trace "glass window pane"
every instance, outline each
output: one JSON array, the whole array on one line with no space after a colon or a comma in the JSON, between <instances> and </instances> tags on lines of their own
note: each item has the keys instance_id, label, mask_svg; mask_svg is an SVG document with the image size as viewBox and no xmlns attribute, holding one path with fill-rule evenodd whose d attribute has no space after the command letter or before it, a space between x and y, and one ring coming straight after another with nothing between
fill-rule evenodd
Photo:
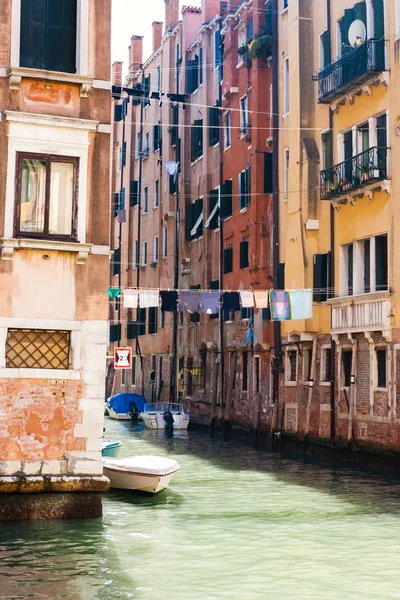
<instances>
[{"instance_id":1,"label":"glass window pane","mask_svg":"<svg viewBox=\"0 0 400 600\"><path fill-rule=\"evenodd\" d=\"M20 232L43 232L44 228L45 202L46 168L46 163L44 160L30 159L22 159L21 193L20 220Z\"/></svg>"},{"instance_id":2,"label":"glass window pane","mask_svg":"<svg viewBox=\"0 0 400 600\"><path fill-rule=\"evenodd\" d=\"M51 162L51 169L50 198L49 223L49 234L72 235L72 217L73 197L74 167L73 163L55 162Z\"/></svg>"}]
</instances>

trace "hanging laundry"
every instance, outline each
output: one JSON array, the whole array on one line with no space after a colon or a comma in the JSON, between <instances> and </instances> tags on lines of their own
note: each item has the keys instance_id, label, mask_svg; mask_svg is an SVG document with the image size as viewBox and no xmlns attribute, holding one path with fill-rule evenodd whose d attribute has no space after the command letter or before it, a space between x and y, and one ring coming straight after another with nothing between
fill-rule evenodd
<instances>
[{"instance_id":1,"label":"hanging laundry","mask_svg":"<svg viewBox=\"0 0 400 600\"><path fill-rule=\"evenodd\" d=\"M180 293L179 306L179 310L182 312L196 313L200 312L200 305L201 297L199 291L185 291Z\"/></svg>"},{"instance_id":2,"label":"hanging laundry","mask_svg":"<svg viewBox=\"0 0 400 600\"><path fill-rule=\"evenodd\" d=\"M224 292L223 295L223 310L226 311L239 311L240 309L239 297L239 293L237 292Z\"/></svg>"},{"instance_id":3,"label":"hanging laundry","mask_svg":"<svg viewBox=\"0 0 400 600\"><path fill-rule=\"evenodd\" d=\"M121 289L119 288L114 288L110 287L108 290L108 294L111 299L115 299L116 298L120 295L121 291Z\"/></svg>"},{"instance_id":4,"label":"hanging laundry","mask_svg":"<svg viewBox=\"0 0 400 600\"><path fill-rule=\"evenodd\" d=\"M253 328L254 324L253 317L251 317L249 321L249 328L247 334L247 344L252 345L254 342L254 333Z\"/></svg>"},{"instance_id":5,"label":"hanging laundry","mask_svg":"<svg viewBox=\"0 0 400 600\"><path fill-rule=\"evenodd\" d=\"M256 308L260 309L267 308L268 306L268 291L254 291L254 296L255 304Z\"/></svg>"},{"instance_id":6,"label":"hanging laundry","mask_svg":"<svg viewBox=\"0 0 400 600\"><path fill-rule=\"evenodd\" d=\"M297 289L295 290L290 290L289 293L290 297L291 317L293 319L306 319L312 317L312 289Z\"/></svg>"},{"instance_id":7,"label":"hanging laundry","mask_svg":"<svg viewBox=\"0 0 400 600\"><path fill-rule=\"evenodd\" d=\"M176 177L179 169L179 162L173 161L164 161L164 164L166 168L167 174L174 177L174 182L176 181Z\"/></svg>"},{"instance_id":8,"label":"hanging laundry","mask_svg":"<svg viewBox=\"0 0 400 600\"><path fill-rule=\"evenodd\" d=\"M175 291L160 291L161 303L161 312L169 312L177 310L178 293Z\"/></svg>"},{"instance_id":9,"label":"hanging laundry","mask_svg":"<svg viewBox=\"0 0 400 600\"><path fill-rule=\"evenodd\" d=\"M201 292L201 311L208 314L219 314L219 306L220 292Z\"/></svg>"},{"instance_id":10,"label":"hanging laundry","mask_svg":"<svg viewBox=\"0 0 400 600\"><path fill-rule=\"evenodd\" d=\"M244 308L250 308L254 307L254 299L253 292L251 291L240 291L240 297L241 307Z\"/></svg>"},{"instance_id":11,"label":"hanging laundry","mask_svg":"<svg viewBox=\"0 0 400 600\"><path fill-rule=\"evenodd\" d=\"M291 316L290 309L290 299L288 291L271 290L270 294L271 312L271 320L276 321L290 320Z\"/></svg>"},{"instance_id":12,"label":"hanging laundry","mask_svg":"<svg viewBox=\"0 0 400 600\"><path fill-rule=\"evenodd\" d=\"M139 295L139 302L140 308L144 308L157 307L159 306L159 290L140 290Z\"/></svg>"},{"instance_id":13,"label":"hanging laundry","mask_svg":"<svg viewBox=\"0 0 400 600\"><path fill-rule=\"evenodd\" d=\"M137 290L127 289L124 292L124 298L123 302L124 308L131 308L136 309L138 306L138 299L139 293Z\"/></svg>"}]
</instances>

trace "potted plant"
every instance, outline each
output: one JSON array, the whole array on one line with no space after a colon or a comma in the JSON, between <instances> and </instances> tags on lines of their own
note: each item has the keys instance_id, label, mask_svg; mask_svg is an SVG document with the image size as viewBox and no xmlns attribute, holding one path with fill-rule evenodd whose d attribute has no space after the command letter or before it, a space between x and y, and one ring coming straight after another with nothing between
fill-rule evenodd
<instances>
[{"instance_id":1,"label":"potted plant","mask_svg":"<svg viewBox=\"0 0 400 600\"><path fill-rule=\"evenodd\" d=\"M241 45L243 46L238 47L238 49L237 51L240 56L244 56L246 53L248 49L247 45L245 44Z\"/></svg>"},{"instance_id":2,"label":"potted plant","mask_svg":"<svg viewBox=\"0 0 400 600\"><path fill-rule=\"evenodd\" d=\"M339 181L335 183L329 183L329 187L331 192L333 195L337 195L341 193L342 191L343 186L343 182L341 181Z\"/></svg>"},{"instance_id":3,"label":"potted plant","mask_svg":"<svg viewBox=\"0 0 400 600\"><path fill-rule=\"evenodd\" d=\"M271 56L272 50L272 36L265 34L257 37L250 42L249 47L249 54L250 58L267 58Z\"/></svg>"},{"instance_id":4,"label":"potted plant","mask_svg":"<svg viewBox=\"0 0 400 600\"><path fill-rule=\"evenodd\" d=\"M353 174L353 183L355 186L359 186L361 182L360 175L359 177L358 170L355 170Z\"/></svg>"},{"instance_id":5,"label":"potted plant","mask_svg":"<svg viewBox=\"0 0 400 600\"><path fill-rule=\"evenodd\" d=\"M361 179L361 181L367 181L369 178L369 173L370 169L369 166L365 165L364 165L360 167Z\"/></svg>"}]
</instances>

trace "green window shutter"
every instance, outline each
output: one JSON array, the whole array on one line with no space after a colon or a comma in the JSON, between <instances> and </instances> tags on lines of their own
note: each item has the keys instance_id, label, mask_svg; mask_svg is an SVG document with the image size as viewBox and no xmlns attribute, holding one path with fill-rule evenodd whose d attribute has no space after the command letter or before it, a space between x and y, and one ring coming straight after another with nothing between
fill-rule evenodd
<instances>
[{"instance_id":1,"label":"green window shutter","mask_svg":"<svg viewBox=\"0 0 400 600\"><path fill-rule=\"evenodd\" d=\"M374 20L374 37L377 41L375 47L376 56L375 59L375 68L379 71L384 70L385 66L385 39L384 41L385 31L384 0L373 0Z\"/></svg>"},{"instance_id":2,"label":"green window shutter","mask_svg":"<svg viewBox=\"0 0 400 600\"><path fill-rule=\"evenodd\" d=\"M20 17L21 21L20 30L20 67L45 69L45 50L46 28L46 3L42 0L21 0L21 10Z\"/></svg>"},{"instance_id":3,"label":"green window shutter","mask_svg":"<svg viewBox=\"0 0 400 600\"><path fill-rule=\"evenodd\" d=\"M201 85L203 82L203 50L202 45L199 49L199 84Z\"/></svg>"},{"instance_id":4,"label":"green window shutter","mask_svg":"<svg viewBox=\"0 0 400 600\"><path fill-rule=\"evenodd\" d=\"M323 66L325 67L329 65L331 61L331 54L329 42L329 35L328 30L325 30L322 35L323 53Z\"/></svg>"},{"instance_id":5,"label":"green window shutter","mask_svg":"<svg viewBox=\"0 0 400 600\"><path fill-rule=\"evenodd\" d=\"M221 219L225 219L232 214L232 180L226 180L223 185L221 191L221 204L220 209L221 215Z\"/></svg>"},{"instance_id":6,"label":"green window shutter","mask_svg":"<svg viewBox=\"0 0 400 600\"><path fill-rule=\"evenodd\" d=\"M387 235L380 235L375 237L375 252L376 268L375 266L376 274L376 291L388 290L388 263L387 240Z\"/></svg>"},{"instance_id":7,"label":"green window shutter","mask_svg":"<svg viewBox=\"0 0 400 600\"><path fill-rule=\"evenodd\" d=\"M278 272L277 289L281 290L285 289L285 264L281 262L278 266Z\"/></svg>"},{"instance_id":8,"label":"green window shutter","mask_svg":"<svg viewBox=\"0 0 400 600\"><path fill-rule=\"evenodd\" d=\"M329 257L329 253L319 254L314 255L313 266L313 300L316 302L325 302L328 298L328 276L329 263L328 265Z\"/></svg>"},{"instance_id":9,"label":"green window shutter","mask_svg":"<svg viewBox=\"0 0 400 600\"><path fill-rule=\"evenodd\" d=\"M359 2L354 5L354 18L362 21L366 27L366 5L365 1L363 2Z\"/></svg>"},{"instance_id":10,"label":"green window shutter","mask_svg":"<svg viewBox=\"0 0 400 600\"><path fill-rule=\"evenodd\" d=\"M348 35L348 31L351 24L354 20L354 8L344 10L344 15L340 22L341 39L342 47L342 54L344 54L351 49L349 42Z\"/></svg>"},{"instance_id":11,"label":"green window shutter","mask_svg":"<svg viewBox=\"0 0 400 600\"><path fill-rule=\"evenodd\" d=\"M191 94L197 88L193 86L195 83L194 78L194 69L195 61L193 60L189 60L187 64L187 93Z\"/></svg>"},{"instance_id":12,"label":"green window shutter","mask_svg":"<svg viewBox=\"0 0 400 600\"><path fill-rule=\"evenodd\" d=\"M46 38L45 63L44 67L46 70L76 73L76 33L77 11L77 0L58 0L57 2L51 1L47 1L46 18Z\"/></svg>"},{"instance_id":13,"label":"green window shutter","mask_svg":"<svg viewBox=\"0 0 400 600\"><path fill-rule=\"evenodd\" d=\"M272 158L272 152L265 152L264 155L264 193L269 194L273 193L273 172L272 167L273 163Z\"/></svg>"},{"instance_id":14,"label":"green window shutter","mask_svg":"<svg viewBox=\"0 0 400 600\"><path fill-rule=\"evenodd\" d=\"M218 190L211 190L209 194L209 216L213 210L218 202L218 194L219 194ZM219 224L219 211L217 208L217 211L211 220L209 224L209 228L213 230L214 229L218 228Z\"/></svg>"},{"instance_id":15,"label":"green window shutter","mask_svg":"<svg viewBox=\"0 0 400 600\"><path fill-rule=\"evenodd\" d=\"M247 240L243 240L240 244L240 267L241 269L246 268L249 266L249 241Z\"/></svg>"},{"instance_id":16,"label":"green window shutter","mask_svg":"<svg viewBox=\"0 0 400 600\"><path fill-rule=\"evenodd\" d=\"M137 322L128 322L127 325L127 339L136 339L138 334L137 331Z\"/></svg>"},{"instance_id":17,"label":"green window shutter","mask_svg":"<svg viewBox=\"0 0 400 600\"><path fill-rule=\"evenodd\" d=\"M126 149L127 147L126 142L123 142L122 149L122 166L126 166Z\"/></svg>"},{"instance_id":18,"label":"green window shutter","mask_svg":"<svg viewBox=\"0 0 400 600\"><path fill-rule=\"evenodd\" d=\"M121 264L120 266L121 258L121 253L119 248L118 248L114 250L112 261L112 274L117 276L120 272Z\"/></svg>"},{"instance_id":19,"label":"green window shutter","mask_svg":"<svg viewBox=\"0 0 400 600\"><path fill-rule=\"evenodd\" d=\"M187 202L185 205L185 239L189 242L192 238L190 233L194 223L193 222L193 218L194 204Z\"/></svg>"},{"instance_id":20,"label":"green window shutter","mask_svg":"<svg viewBox=\"0 0 400 600\"><path fill-rule=\"evenodd\" d=\"M178 172L181 172L181 139L179 138L177 138L175 148L175 160L178 164L179 162Z\"/></svg>"},{"instance_id":21,"label":"green window shutter","mask_svg":"<svg viewBox=\"0 0 400 600\"><path fill-rule=\"evenodd\" d=\"M134 206L138 204L138 190L139 192L138 180L131 180L130 185L130 206Z\"/></svg>"},{"instance_id":22,"label":"green window shutter","mask_svg":"<svg viewBox=\"0 0 400 600\"><path fill-rule=\"evenodd\" d=\"M115 104L114 107L114 121L116 122L120 122L123 118L123 113L122 108L123 110L123 104Z\"/></svg>"},{"instance_id":23,"label":"green window shutter","mask_svg":"<svg viewBox=\"0 0 400 600\"><path fill-rule=\"evenodd\" d=\"M148 334L153 334L157 333L158 310L157 307L150 307L149 309Z\"/></svg>"},{"instance_id":24,"label":"green window shutter","mask_svg":"<svg viewBox=\"0 0 400 600\"><path fill-rule=\"evenodd\" d=\"M146 334L146 323L147 309L145 308L138 308L137 311L137 334L138 336L142 336Z\"/></svg>"},{"instance_id":25,"label":"green window shutter","mask_svg":"<svg viewBox=\"0 0 400 600\"><path fill-rule=\"evenodd\" d=\"M121 338L121 324L113 324L115 325L110 325L110 342L118 342Z\"/></svg>"},{"instance_id":26,"label":"green window shutter","mask_svg":"<svg viewBox=\"0 0 400 600\"><path fill-rule=\"evenodd\" d=\"M174 194L176 193L177 189L176 183L176 179L174 175L169 175L169 194L173 195Z\"/></svg>"},{"instance_id":27,"label":"green window shutter","mask_svg":"<svg viewBox=\"0 0 400 600\"><path fill-rule=\"evenodd\" d=\"M226 249L225 248L223 258L224 274L231 273L233 269L233 249L234 248L230 247Z\"/></svg>"},{"instance_id":28,"label":"green window shutter","mask_svg":"<svg viewBox=\"0 0 400 600\"><path fill-rule=\"evenodd\" d=\"M116 212L118 211L119 207L119 192L116 192L115 194L114 192L113 207L114 216L116 216Z\"/></svg>"}]
</instances>

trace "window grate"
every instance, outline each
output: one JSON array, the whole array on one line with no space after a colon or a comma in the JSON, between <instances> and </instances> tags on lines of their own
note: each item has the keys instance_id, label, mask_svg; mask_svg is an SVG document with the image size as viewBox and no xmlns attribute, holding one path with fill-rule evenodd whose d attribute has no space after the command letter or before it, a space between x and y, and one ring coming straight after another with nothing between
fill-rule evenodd
<instances>
[{"instance_id":1,"label":"window grate","mask_svg":"<svg viewBox=\"0 0 400 600\"><path fill-rule=\"evenodd\" d=\"M12 368L69 369L70 367L70 331L45 330L27 329L8 329L6 344L6 368Z\"/></svg>"}]
</instances>

